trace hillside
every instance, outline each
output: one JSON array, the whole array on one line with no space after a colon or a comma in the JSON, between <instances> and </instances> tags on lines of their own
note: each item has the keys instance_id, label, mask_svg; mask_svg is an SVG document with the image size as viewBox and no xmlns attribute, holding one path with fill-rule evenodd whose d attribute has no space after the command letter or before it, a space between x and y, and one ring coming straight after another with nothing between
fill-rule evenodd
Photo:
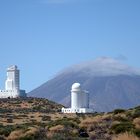
<instances>
[{"instance_id":1,"label":"hillside","mask_svg":"<svg viewBox=\"0 0 140 140\"><path fill-rule=\"evenodd\" d=\"M133 107L134 107L140 104L140 70L121 63L118 61L114 59L106 57L102 57L97 59L90 62L87 62L75 65L64 70L57 75L52 79L43 84L29 93L28 92L28 96L45 98L49 99L66 106L70 106L70 95L71 85L76 82L81 83L82 88L89 91L90 95L90 107L94 108L96 111L105 112L111 111L117 108L122 108L127 109Z\"/></svg>"},{"instance_id":2,"label":"hillside","mask_svg":"<svg viewBox=\"0 0 140 140\"><path fill-rule=\"evenodd\" d=\"M62 106L46 99L32 98L25 99L8 99L0 100L0 140L48 140L46 139L53 140L125 140L124 137L128 140L138 140L140 136L140 107L135 108L127 110L118 109L108 113L103 113L83 114L61 114L60 110Z\"/></svg>"}]
</instances>

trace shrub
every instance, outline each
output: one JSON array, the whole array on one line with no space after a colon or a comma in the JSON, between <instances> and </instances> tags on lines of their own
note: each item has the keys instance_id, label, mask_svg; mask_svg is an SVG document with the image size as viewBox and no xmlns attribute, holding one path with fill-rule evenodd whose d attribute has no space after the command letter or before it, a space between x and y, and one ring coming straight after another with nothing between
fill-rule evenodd
<instances>
[{"instance_id":1,"label":"shrub","mask_svg":"<svg viewBox=\"0 0 140 140\"><path fill-rule=\"evenodd\" d=\"M139 117L140 117L140 109L138 108L139 109L134 109L136 110L132 113L132 117L133 119Z\"/></svg>"},{"instance_id":2,"label":"shrub","mask_svg":"<svg viewBox=\"0 0 140 140\"><path fill-rule=\"evenodd\" d=\"M63 140L66 140L66 138L64 134L60 134L59 132L59 134L57 133L53 135L53 138L52 136L50 140L61 140L59 139Z\"/></svg>"},{"instance_id":3,"label":"shrub","mask_svg":"<svg viewBox=\"0 0 140 140\"><path fill-rule=\"evenodd\" d=\"M3 128L3 123L0 123L0 128Z\"/></svg>"},{"instance_id":4,"label":"shrub","mask_svg":"<svg viewBox=\"0 0 140 140\"><path fill-rule=\"evenodd\" d=\"M135 107L136 111L137 109L140 110L140 106Z\"/></svg>"},{"instance_id":5,"label":"shrub","mask_svg":"<svg viewBox=\"0 0 140 140\"><path fill-rule=\"evenodd\" d=\"M17 129L20 130L18 129L27 130L30 125L31 127L31 124L25 123L23 124L15 125L15 129Z\"/></svg>"},{"instance_id":6,"label":"shrub","mask_svg":"<svg viewBox=\"0 0 140 140\"><path fill-rule=\"evenodd\" d=\"M35 102L33 100L29 100L28 103L30 104Z\"/></svg>"},{"instance_id":7,"label":"shrub","mask_svg":"<svg viewBox=\"0 0 140 140\"><path fill-rule=\"evenodd\" d=\"M133 133L138 137L140 137L140 129L134 129Z\"/></svg>"},{"instance_id":8,"label":"shrub","mask_svg":"<svg viewBox=\"0 0 140 140\"><path fill-rule=\"evenodd\" d=\"M13 119L11 118L7 118L7 123L13 123Z\"/></svg>"},{"instance_id":9,"label":"shrub","mask_svg":"<svg viewBox=\"0 0 140 140\"><path fill-rule=\"evenodd\" d=\"M50 121L51 119L51 117L49 116L43 116L42 119L42 121Z\"/></svg>"},{"instance_id":10,"label":"shrub","mask_svg":"<svg viewBox=\"0 0 140 140\"><path fill-rule=\"evenodd\" d=\"M127 111L126 113L126 117L131 118L132 114L132 111Z\"/></svg>"},{"instance_id":11,"label":"shrub","mask_svg":"<svg viewBox=\"0 0 140 140\"><path fill-rule=\"evenodd\" d=\"M114 116L113 119L115 121L125 122L129 122L129 121L126 117L118 116Z\"/></svg>"},{"instance_id":12,"label":"shrub","mask_svg":"<svg viewBox=\"0 0 140 140\"><path fill-rule=\"evenodd\" d=\"M14 127L9 125L1 128L0 129L0 135L3 135L7 137L14 129Z\"/></svg>"},{"instance_id":13,"label":"shrub","mask_svg":"<svg viewBox=\"0 0 140 140\"><path fill-rule=\"evenodd\" d=\"M0 108L0 113L12 113L12 111L13 110L9 109Z\"/></svg>"},{"instance_id":14,"label":"shrub","mask_svg":"<svg viewBox=\"0 0 140 140\"><path fill-rule=\"evenodd\" d=\"M70 118L62 118L64 119L55 120L57 121L52 121L48 123L48 128L53 127L51 126L62 125L66 127L79 128L77 124L79 122L77 118L74 119Z\"/></svg>"},{"instance_id":15,"label":"shrub","mask_svg":"<svg viewBox=\"0 0 140 140\"><path fill-rule=\"evenodd\" d=\"M82 127L79 131L79 137L81 137L85 138L89 137L89 136L85 129L83 128Z\"/></svg>"},{"instance_id":16,"label":"shrub","mask_svg":"<svg viewBox=\"0 0 140 140\"><path fill-rule=\"evenodd\" d=\"M126 111L123 109L116 109L116 111L115 109L113 113L115 114L124 113Z\"/></svg>"},{"instance_id":17,"label":"shrub","mask_svg":"<svg viewBox=\"0 0 140 140\"><path fill-rule=\"evenodd\" d=\"M23 136L25 137L21 137L20 140L34 140L33 136Z\"/></svg>"},{"instance_id":18,"label":"shrub","mask_svg":"<svg viewBox=\"0 0 140 140\"><path fill-rule=\"evenodd\" d=\"M42 106L34 106L33 109L35 111L40 111L42 108Z\"/></svg>"},{"instance_id":19,"label":"shrub","mask_svg":"<svg viewBox=\"0 0 140 140\"><path fill-rule=\"evenodd\" d=\"M133 128L134 130L134 125L130 122L120 122L122 123L112 125L111 130L117 134L127 132L132 132Z\"/></svg>"},{"instance_id":20,"label":"shrub","mask_svg":"<svg viewBox=\"0 0 140 140\"><path fill-rule=\"evenodd\" d=\"M19 104L17 104L16 107L21 107L21 105Z\"/></svg>"},{"instance_id":21,"label":"shrub","mask_svg":"<svg viewBox=\"0 0 140 140\"><path fill-rule=\"evenodd\" d=\"M20 117L25 118L29 116L25 114L21 114L17 116Z\"/></svg>"},{"instance_id":22,"label":"shrub","mask_svg":"<svg viewBox=\"0 0 140 140\"><path fill-rule=\"evenodd\" d=\"M28 129L22 137L21 136L19 140L46 140L47 136L46 138L46 133L45 129L41 128L35 129L37 128L34 129L35 128L29 129Z\"/></svg>"}]
</instances>

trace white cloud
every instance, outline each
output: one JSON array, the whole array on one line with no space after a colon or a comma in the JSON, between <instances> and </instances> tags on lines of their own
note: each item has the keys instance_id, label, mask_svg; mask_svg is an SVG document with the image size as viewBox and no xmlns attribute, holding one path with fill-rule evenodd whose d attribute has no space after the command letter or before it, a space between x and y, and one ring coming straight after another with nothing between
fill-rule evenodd
<instances>
[{"instance_id":1,"label":"white cloud","mask_svg":"<svg viewBox=\"0 0 140 140\"><path fill-rule=\"evenodd\" d=\"M80 64L75 65L66 69L67 70L62 71L62 73L65 72L63 73L67 72L66 73L72 72L81 73L82 71L82 75L84 72L84 74L88 74L89 76L93 75L94 76L105 76L122 75L140 75L140 69L136 68L134 68L125 64L124 64L117 60L109 57L101 57L89 62L85 62Z\"/></svg>"}]
</instances>

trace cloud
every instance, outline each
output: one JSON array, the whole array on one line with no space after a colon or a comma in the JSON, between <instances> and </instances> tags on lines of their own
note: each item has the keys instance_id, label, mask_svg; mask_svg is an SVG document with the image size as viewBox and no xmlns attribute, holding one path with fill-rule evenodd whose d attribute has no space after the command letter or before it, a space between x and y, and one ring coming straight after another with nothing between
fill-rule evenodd
<instances>
[{"instance_id":1,"label":"cloud","mask_svg":"<svg viewBox=\"0 0 140 140\"><path fill-rule=\"evenodd\" d=\"M129 66L126 64L121 63L121 62L116 59L108 57L100 57L96 59L88 62L86 62L72 66L73 67L70 67L63 71L65 73L72 73L70 72L82 73L82 75L87 74L85 75L94 76L105 76L122 75L140 75L140 69Z\"/></svg>"}]
</instances>

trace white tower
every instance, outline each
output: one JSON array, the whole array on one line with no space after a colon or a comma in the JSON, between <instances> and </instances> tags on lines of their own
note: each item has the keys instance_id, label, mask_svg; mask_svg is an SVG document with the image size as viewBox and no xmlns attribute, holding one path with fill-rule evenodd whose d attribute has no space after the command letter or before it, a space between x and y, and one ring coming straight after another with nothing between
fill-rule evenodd
<instances>
[{"instance_id":1,"label":"white tower","mask_svg":"<svg viewBox=\"0 0 140 140\"><path fill-rule=\"evenodd\" d=\"M18 70L16 65L12 65L14 66L10 66L7 70L7 78L5 84L5 89L8 90L15 90L19 91L20 87L18 86L20 85L19 80L19 70Z\"/></svg>"},{"instance_id":2,"label":"white tower","mask_svg":"<svg viewBox=\"0 0 140 140\"><path fill-rule=\"evenodd\" d=\"M17 67L16 65L11 65L13 66L8 67L7 72L7 77L5 83L5 90L0 90L0 98L13 98L22 97L26 97L27 95L26 96L26 92L25 90L21 90L20 87L20 72Z\"/></svg>"},{"instance_id":3,"label":"white tower","mask_svg":"<svg viewBox=\"0 0 140 140\"><path fill-rule=\"evenodd\" d=\"M71 94L71 108L75 109L80 108L89 108L89 96L88 92L81 89L81 85L79 83L75 83L72 85Z\"/></svg>"},{"instance_id":4,"label":"white tower","mask_svg":"<svg viewBox=\"0 0 140 140\"><path fill-rule=\"evenodd\" d=\"M65 113L93 113L94 111L93 109L89 108L89 93L86 91L81 89L81 87L80 83L75 83L72 85L71 92L71 108L62 108L62 112Z\"/></svg>"}]
</instances>

